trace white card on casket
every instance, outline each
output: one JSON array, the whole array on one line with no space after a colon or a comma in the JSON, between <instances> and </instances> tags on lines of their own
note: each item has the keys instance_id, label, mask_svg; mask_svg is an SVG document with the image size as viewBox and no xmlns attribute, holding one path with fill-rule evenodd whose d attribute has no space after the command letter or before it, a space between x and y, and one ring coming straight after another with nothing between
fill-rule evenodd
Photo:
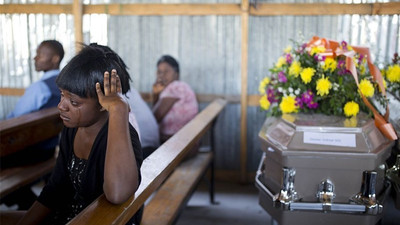
<instances>
[{"instance_id":1,"label":"white card on casket","mask_svg":"<svg viewBox=\"0 0 400 225\"><path fill-rule=\"evenodd\" d=\"M356 147L356 138L355 134L332 133L324 133L308 132L304 132L303 142L305 143L312 144L329 145L333 146L352 147Z\"/></svg>"}]
</instances>

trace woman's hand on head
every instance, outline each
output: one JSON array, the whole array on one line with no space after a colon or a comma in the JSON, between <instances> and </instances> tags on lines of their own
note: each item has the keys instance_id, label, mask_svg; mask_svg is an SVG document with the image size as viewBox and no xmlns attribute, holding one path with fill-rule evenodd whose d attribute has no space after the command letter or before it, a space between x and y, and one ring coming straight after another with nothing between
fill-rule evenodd
<instances>
[{"instance_id":1,"label":"woman's hand on head","mask_svg":"<svg viewBox=\"0 0 400 225\"><path fill-rule=\"evenodd\" d=\"M124 109L124 108L129 109L128 105L121 95L122 93L122 88L120 79L115 69L114 68L111 72L111 77L108 71L104 72L104 94L101 89L100 83L96 83L96 90L98 98L100 104L105 110L109 111L113 109L119 110Z\"/></svg>"}]
</instances>

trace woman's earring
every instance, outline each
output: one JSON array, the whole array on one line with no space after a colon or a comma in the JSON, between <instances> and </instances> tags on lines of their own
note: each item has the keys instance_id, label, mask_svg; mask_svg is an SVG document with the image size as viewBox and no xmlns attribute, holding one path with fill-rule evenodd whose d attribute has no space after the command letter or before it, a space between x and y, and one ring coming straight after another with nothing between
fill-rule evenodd
<instances>
[{"instance_id":1,"label":"woman's earring","mask_svg":"<svg viewBox=\"0 0 400 225\"><path fill-rule=\"evenodd\" d=\"M100 112L105 111L107 110L103 107L101 107Z\"/></svg>"}]
</instances>

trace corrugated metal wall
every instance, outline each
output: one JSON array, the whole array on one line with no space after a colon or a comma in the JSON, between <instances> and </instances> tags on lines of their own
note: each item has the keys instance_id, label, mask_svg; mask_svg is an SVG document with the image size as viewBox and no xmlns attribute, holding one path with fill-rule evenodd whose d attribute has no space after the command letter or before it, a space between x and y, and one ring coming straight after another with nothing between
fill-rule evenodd
<instances>
[{"instance_id":1,"label":"corrugated metal wall","mask_svg":"<svg viewBox=\"0 0 400 225\"><path fill-rule=\"evenodd\" d=\"M94 42L107 44L120 54L129 67L133 82L133 86L142 92L149 92L154 81L156 68L155 63L162 54L170 54L179 60L181 67L181 79L189 83L198 94L214 94L241 95L241 16L123 16L85 15L83 27L85 43ZM338 40L345 40L351 44L370 46L375 59L380 62L388 61L395 51L399 52L399 16L372 16L344 15L340 16L250 16L249 23L248 94L257 94L259 81L268 74L268 70L280 55L285 47L290 44L290 39L298 40L302 35L305 41L315 35ZM19 42L13 42L8 33L2 32L0 46L1 68L0 87L24 87L39 77L33 70L32 58L38 43L45 38L55 38L61 40L66 48L67 55L63 63L65 64L74 52L73 22L70 15L51 16L31 15L29 17L21 15L0 15L0 30L21 29L26 31ZM232 170L239 170L240 162L240 104L229 104L219 120L217 128L217 169ZM247 118L247 132L248 171L255 171L260 159L261 151L259 147L257 134L265 117L265 113L260 111L257 107L249 106ZM13 107L16 98L0 97L1 102L0 119ZM186 3L208 3L221 2L240 3L240 1L213 1L152 1L151 2ZM121 3L132 3L133 1L121 1ZM34 24L28 29L26 23ZM134 1L149 3L150 1ZM27 56L26 49L30 50Z\"/></svg>"},{"instance_id":2,"label":"corrugated metal wall","mask_svg":"<svg viewBox=\"0 0 400 225\"><path fill-rule=\"evenodd\" d=\"M44 39L55 39L61 42L64 46L65 54L63 61L60 63L62 68L75 53L73 18L72 15L60 14L62 15L21 14L0 14L0 87L24 88L28 87L31 83L39 79L42 74L35 71L33 58L35 57L37 47ZM0 119L4 119L8 113L12 110L18 99L17 96L0 96ZM26 3L26 1L12 1L4 3Z\"/></svg>"},{"instance_id":3,"label":"corrugated metal wall","mask_svg":"<svg viewBox=\"0 0 400 225\"><path fill-rule=\"evenodd\" d=\"M170 54L178 60L181 68L180 79L188 83L196 93L207 94L225 94L240 95L240 60L241 50L240 27L240 17L230 16L147 16L143 17L131 16L111 16L108 23L108 35L109 45L119 53L129 66L133 81L133 86L142 92L149 92L155 79L156 73L156 63L159 57L164 54ZM217 159L217 168L232 169L239 169L239 153L240 133L239 129L240 113L240 104L229 105L222 115L218 124Z\"/></svg>"}]
</instances>

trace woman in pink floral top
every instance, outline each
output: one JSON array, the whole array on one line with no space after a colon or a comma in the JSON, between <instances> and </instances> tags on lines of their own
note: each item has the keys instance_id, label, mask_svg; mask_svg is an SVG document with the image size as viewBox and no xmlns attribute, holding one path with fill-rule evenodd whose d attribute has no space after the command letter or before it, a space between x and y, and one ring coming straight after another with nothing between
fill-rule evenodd
<instances>
[{"instance_id":1,"label":"woman in pink floral top","mask_svg":"<svg viewBox=\"0 0 400 225\"><path fill-rule=\"evenodd\" d=\"M179 80L179 64L174 58L168 55L163 55L157 63L157 79L153 86L153 112L159 124L161 142L164 142L192 119L193 119L198 112L198 104L194 92L188 84Z\"/></svg>"}]
</instances>

